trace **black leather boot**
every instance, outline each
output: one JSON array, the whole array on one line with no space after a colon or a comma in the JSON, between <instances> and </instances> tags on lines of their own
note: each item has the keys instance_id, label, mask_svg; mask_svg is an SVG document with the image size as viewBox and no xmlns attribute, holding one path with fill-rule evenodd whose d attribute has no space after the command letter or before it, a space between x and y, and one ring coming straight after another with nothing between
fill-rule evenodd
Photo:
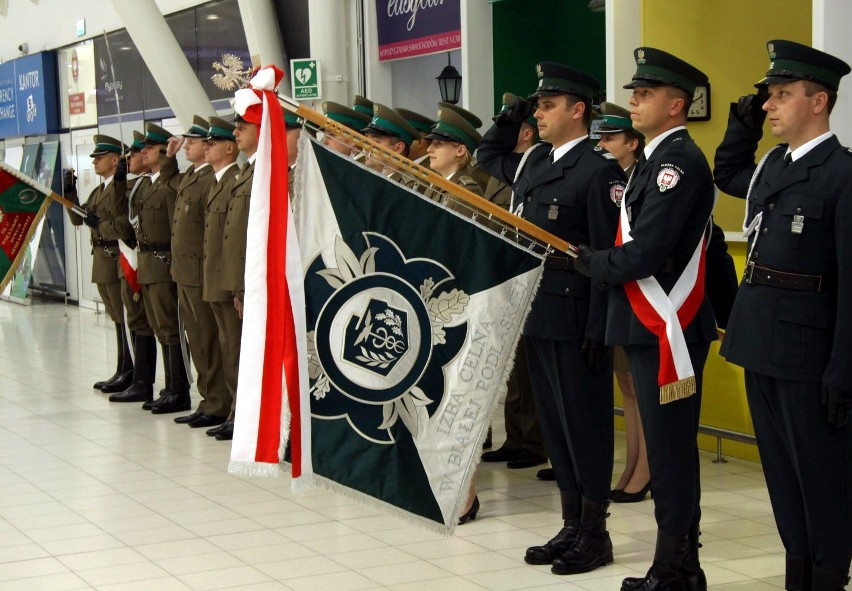
<instances>
[{"instance_id":1,"label":"black leather boot","mask_svg":"<svg viewBox=\"0 0 852 591\"><path fill-rule=\"evenodd\" d=\"M848 572L830 571L823 568L813 563L812 568L812 580L811 591L843 591L850 580Z\"/></svg>"},{"instance_id":2,"label":"black leather boot","mask_svg":"<svg viewBox=\"0 0 852 591\"><path fill-rule=\"evenodd\" d=\"M682 591L686 589L681 571L683 560L686 553L689 540L687 535L681 536L675 536L663 530L658 530L655 554L653 564L644 578L627 578L622 582L621 591Z\"/></svg>"},{"instance_id":3,"label":"black leather boot","mask_svg":"<svg viewBox=\"0 0 852 591\"><path fill-rule=\"evenodd\" d=\"M167 345L160 343L162 355L165 380L165 387L159 391L157 400L149 400L142 406L143 410L151 410L154 404L164 401L168 396L171 390L171 370L169 358L169 350Z\"/></svg>"},{"instance_id":4,"label":"black leather boot","mask_svg":"<svg viewBox=\"0 0 852 591\"><path fill-rule=\"evenodd\" d=\"M703 570L700 566L699 555L699 549L701 545L699 541L700 532L699 525L695 524L690 530L688 537L688 542L681 570L685 591L707 591L707 585L706 576Z\"/></svg>"},{"instance_id":5,"label":"black leather boot","mask_svg":"<svg viewBox=\"0 0 852 591\"><path fill-rule=\"evenodd\" d=\"M568 550L553 561L551 572L558 575L578 574L590 571L613 562L613 548L609 534L606 528L606 519L609 515L607 511L610 501L599 502L583 497L581 504L581 516L579 528L574 542Z\"/></svg>"},{"instance_id":6,"label":"black leather boot","mask_svg":"<svg viewBox=\"0 0 852 591\"><path fill-rule=\"evenodd\" d=\"M153 383L155 378L157 351L156 341L154 337L135 334L135 347L136 361L133 374L133 381L128 388L121 392L110 395L109 402L133 402L150 401L153 397Z\"/></svg>"},{"instance_id":7,"label":"black leather boot","mask_svg":"<svg viewBox=\"0 0 852 591\"><path fill-rule=\"evenodd\" d=\"M581 510L579 491L560 491L563 527L553 538L543 545L530 547L526 551L524 561L529 564L539 565L552 564L554 560L568 550L574 542L579 527Z\"/></svg>"},{"instance_id":8,"label":"black leather boot","mask_svg":"<svg viewBox=\"0 0 852 591\"><path fill-rule=\"evenodd\" d=\"M169 360L169 365L171 369L171 386L169 394L161 401L154 401L151 410L152 414L163 414L186 411L191 408L190 386L188 381L188 377L180 344L168 346Z\"/></svg>"},{"instance_id":9,"label":"black leather boot","mask_svg":"<svg viewBox=\"0 0 852 591\"><path fill-rule=\"evenodd\" d=\"M688 535L688 542L681 568L681 574L685 591L707 591L707 585L705 573L700 566L698 552L701 545L699 541L700 531L697 523L690 531ZM635 591L642 588L644 578L633 577L623 579L622 586L622 591Z\"/></svg>"},{"instance_id":10,"label":"black leather boot","mask_svg":"<svg viewBox=\"0 0 852 591\"><path fill-rule=\"evenodd\" d=\"M786 557L785 580L785 589L788 591L810 591L812 580L811 566L810 562L803 557L787 554Z\"/></svg>"},{"instance_id":11,"label":"black leather boot","mask_svg":"<svg viewBox=\"0 0 852 591\"><path fill-rule=\"evenodd\" d=\"M134 365L124 325L120 324L116 324L116 332L117 344L119 348L118 364L118 369L115 375L103 384L100 388L103 393L112 393L121 392L130 386L133 381L133 373Z\"/></svg>"},{"instance_id":12,"label":"black leather boot","mask_svg":"<svg viewBox=\"0 0 852 591\"><path fill-rule=\"evenodd\" d=\"M124 390L129 384L132 379L132 360L127 349L127 345L122 324L115 323L116 334L117 354L117 365L115 373L108 379L93 383L93 388L106 393L118 392ZM118 389L103 390L108 387L123 379L127 380L127 384ZM128 362L131 375L126 377L128 370Z\"/></svg>"}]
</instances>

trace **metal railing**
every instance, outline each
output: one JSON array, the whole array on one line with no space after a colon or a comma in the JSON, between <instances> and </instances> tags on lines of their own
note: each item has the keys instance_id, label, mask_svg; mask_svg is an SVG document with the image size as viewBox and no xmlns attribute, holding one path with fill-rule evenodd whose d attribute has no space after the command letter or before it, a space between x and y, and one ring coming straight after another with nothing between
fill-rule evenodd
<instances>
[{"instance_id":1,"label":"metal railing","mask_svg":"<svg viewBox=\"0 0 852 591\"><path fill-rule=\"evenodd\" d=\"M697 433L711 436L716 438L716 456L712 461L715 463L728 463L723 455L722 446L722 440L726 439L737 442L756 445L756 439L754 435L743 433L722 428L699 424ZM622 407L614 407L614 414L620 416L625 415Z\"/></svg>"}]
</instances>

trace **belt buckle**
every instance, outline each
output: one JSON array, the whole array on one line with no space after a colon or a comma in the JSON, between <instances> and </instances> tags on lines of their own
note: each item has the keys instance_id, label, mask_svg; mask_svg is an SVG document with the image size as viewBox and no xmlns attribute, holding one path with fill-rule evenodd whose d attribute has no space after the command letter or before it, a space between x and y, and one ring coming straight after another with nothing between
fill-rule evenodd
<instances>
[{"instance_id":1,"label":"belt buckle","mask_svg":"<svg viewBox=\"0 0 852 591\"><path fill-rule=\"evenodd\" d=\"M744 281L749 284L751 284L755 266L755 263L752 261L748 261L746 265L744 276Z\"/></svg>"}]
</instances>

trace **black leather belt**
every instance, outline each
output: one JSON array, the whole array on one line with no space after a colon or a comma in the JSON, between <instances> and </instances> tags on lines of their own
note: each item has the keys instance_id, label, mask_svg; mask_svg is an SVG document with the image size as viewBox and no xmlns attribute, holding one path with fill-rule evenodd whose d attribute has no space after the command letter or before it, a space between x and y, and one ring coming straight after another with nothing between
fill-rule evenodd
<instances>
[{"instance_id":1,"label":"black leather belt","mask_svg":"<svg viewBox=\"0 0 852 591\"><path fill-rule=\"evenodd\" d=\"M96 239L92 241L93 246L98 247L110 248L111 247L118 247L118 240L110 240Z\"/></svg>"},{"instance_id":2,"label":"black leather belt","mask_svg":"<svg viewBox=\"0 0 852 591\"><path fill-rule=\"evenodd\" d=\"M753 261L749 261L746 266L744 277L745 282L751 284L758 284L797 291L820 292L822 285L822 276L789 273L780 271L757 265Z\"/></svg>"},{"instance_id":3,"label":"black leather belt","mask_svg":"<svg viewBox=\"0 0 852 591\"><path fill-rule=\"evenodd\" d=\"M139 248L140 252L169 252L171 247L170 243L149 243L139 242Z\"/></svg>"},{"instance_id":4,"label":"black leather belt","mask_svg":"<svg viewBox=\"0 0 852 591\"><path fill-rule=\"evenodd\" d=\"M545 259L545 268L575 271L574 258L566 256L548 255Z\"/></svg>"}]
</instances>

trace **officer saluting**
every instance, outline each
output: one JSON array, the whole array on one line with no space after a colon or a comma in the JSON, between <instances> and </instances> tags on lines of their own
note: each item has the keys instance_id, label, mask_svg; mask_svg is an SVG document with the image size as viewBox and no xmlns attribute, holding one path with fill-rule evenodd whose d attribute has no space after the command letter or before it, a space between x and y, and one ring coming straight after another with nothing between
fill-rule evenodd
<instances>
[{"instance_id":1,"label":"officer saluting","mask_svg":"<svg viewBox=\"0 0 852 591\"><path fill-rule=\"evenodd\" d=\"M705 74L677 57L655 48L642 47L635 49L636 72L626 88L634 89L629 104L634 128L644 134L647 142L621 205L619 230L615 248L596 253L581 245L577 266L585 273L589 264L592 283L602 289L610 286L606 344L623 346L630 364L647 445L658 533L653 564L645 577L624 579L621 590L706 590L706 580L698 561L698 540L700 484L696 437L700 410L702 373L711 341L717 338L713 313L704 291L704 257L705 235L714 202L712 175L706 160L684 126L696 85L708 82Z\"/></svg>"},{"instance_id":2,"label":"officer saluting","mask_svg":"<svg viewBox=\"0 0 852 591\"><path fill-rule=\"evenodd\" d=\"M731 362L744 367L747 394L776 523L786 551L786 589L838 590L845 587L852 554L852 520L850 472L852 468L852 429L846 424L852 403L852 314L840 308L852 300L852 155L829 130L829 115L835 102L840 79L851 71L848 64L825 53L791 41L775 40L767 44L771 64L765 78L756 84L759 93L742 97L731 109L727 131L715 157L715 180L720 189L747 200L746 226L750 235L749 254L744 280L737 294L721 353ZM753 161L767 111L773 135L785 142L770 151L757 167Z\"/></svg>"},{"instance_id":3,"label":"officer saluting","mask_svg":"<svg viewBox=\"0 0 852 591\"><path fill-rule=\"evenodd\" d=\"M612 373L603 343L605 320L605 298L590 298L590 281L575 271L572 259L566 256L550 256L523 332L535 401L547 450L550 454L561 496L563 527L548 543L527 549L525 561L532 564L551 564L555 574L569 574L589 571L613 561L612 546L606 524L613 459ZM601 85L593 77L553 61L537 64L538 90L532 97L538 105L520 98L499 115L486 133L477 152L481 166L492 175L513 186L515 201L513 210L540 227L575 244L589 241L601 248L612 244L618 211L616 203L624 191L624 173L610 155L595 151L587 133L592 97ZM521 127L534 110L543 144L529 152L519 173L523 155L515 151Z\"/></svg>"}]
</instances>

